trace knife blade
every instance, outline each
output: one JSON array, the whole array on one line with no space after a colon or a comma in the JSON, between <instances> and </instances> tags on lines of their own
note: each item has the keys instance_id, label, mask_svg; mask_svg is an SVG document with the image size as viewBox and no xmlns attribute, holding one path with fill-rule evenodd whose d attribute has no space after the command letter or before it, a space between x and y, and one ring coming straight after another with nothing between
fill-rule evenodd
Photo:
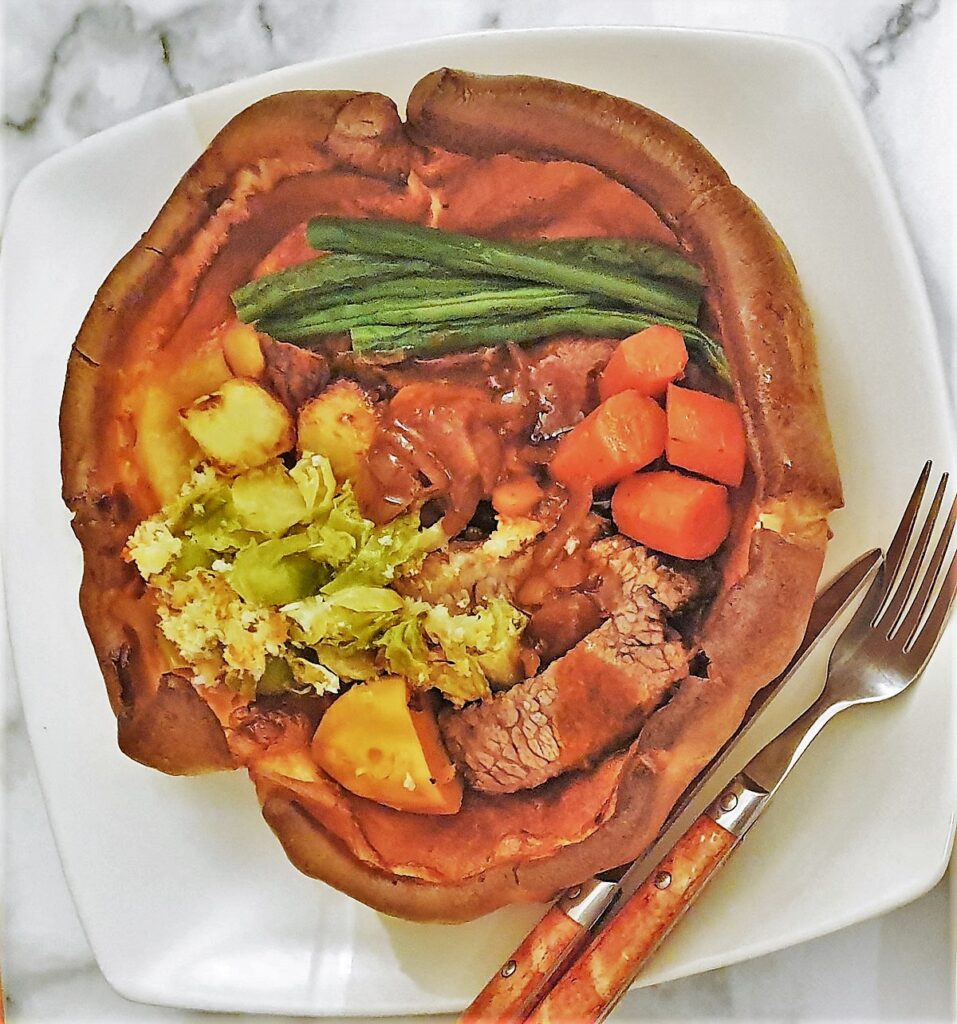
<instances>
[{"instance_id":1,"label":"knife blade","mask_svg":"<svg viewBox=\"0 0 957 1024\"><path fill-rule=\"evenodd\" d=\"M820 637L860 591L881 560L880 549L873 549L860 556L833 578L815 599L804 636L786 669L758 693L751 704L739 729L722 747L708 766L686 790L658 832L658 838L639 859L564 892L461 1016L460 1024L525 1020L555 977L561 973L583 946L594 924L635 893L709 802L704 793L770 703L804 661Z\"/></svg>"}]
</instances>

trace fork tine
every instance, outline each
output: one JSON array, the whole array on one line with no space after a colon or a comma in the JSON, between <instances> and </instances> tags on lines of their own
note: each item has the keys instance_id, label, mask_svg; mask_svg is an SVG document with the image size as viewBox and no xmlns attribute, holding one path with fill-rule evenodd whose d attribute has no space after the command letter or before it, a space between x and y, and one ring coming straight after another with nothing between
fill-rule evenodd
<instances>
[{"instance_id":1,"label":"fork tine","mask_svg":"<svg viewBox=\"0 0 957 1024\"><path fill-rule=\"evenodd\" d=\"M901 625L901 632L904 636L905 646L909 646L914 642L921 619L930 601L931 596L941 570L957 520L957 497L952 504L939 540L913 603Z\"/></svg>"},{"instance_id":2,"label":"fork tine","mask_svg":"<svg viewBox=\"0 0 957 1024\"><path fill-rule=\"evenodd\" d=\"M879 621L878 628L888 637L892 634L898 625L906 605L912 593L938 517L948 481L948 473L943 473L928 513L924 521L913 551L898 585Z\"/></svg>"},{"instance_id":3,"label":"fork tine","mask_svg":"<svg viewBox=\"0 0 957 1024\"><path fill-rule=\"evenodd\" d=\"M925 622L908 653L916 656L919 672L928 661L942 636L948 615L957 594L957 553L951 561L939 593Z\"/></svg>"},{"instance_id":4,"label":"fork tine","mask_svg":"<svg viewBox=\"0 0 957 1024\"><path fill-rule=\"evenodd\" d=\"M933 463L929 459L924 465L878 573L874 578L848 624L843 637L844 643L838 645L834 652L839 660L849 654L853 637L859 639L875 625L896 577L908 545L924 495Z\"/></svg>"},{"instance_id":5,"label":"fork tine","mask_svg":"<svg viewBox=\"0 0 957 1024\"><path fill-rule=\"evenodd\" d=\"M893 585L898 573L917 518L931 470L932 463L929 459L923 467L897 530L887 550L881 576L883 587L879 605L883 604ZM870 625L873 626L877 621L879 609L875 609Z\"/></svg>"}]
</instances>

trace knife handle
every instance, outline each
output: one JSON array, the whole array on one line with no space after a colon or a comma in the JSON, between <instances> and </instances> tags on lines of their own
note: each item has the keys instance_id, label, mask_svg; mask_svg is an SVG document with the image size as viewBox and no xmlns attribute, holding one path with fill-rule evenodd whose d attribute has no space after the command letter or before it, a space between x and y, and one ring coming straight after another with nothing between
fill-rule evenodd
<instances>
[{"instance_id":1,"label":"knife handle","mask_svg":"<svg viewBox=\"0 0 957 1024\"><path fill-rule=\"evenodd\" d=\"M698 818L636 892L616 910L584 952L549 992L527 1020L527 1024L549 1024L572 1021L581 1024L603 1020L630 985L644 964L738 843L739 837L721 826L707 812Z\"/></svg>"},{"instance_id":2,"label":"knife handle","mask_svg":"<svg viewBox=\"0 0 957 1024\"><path fill-rule=\"evenodd\" d=\"M459 1024L501 1024L522 1022L537 1003L549 982L581 949L588 937L588 928L605 908L616 891L615 884L594 879L569 890L553 905L491 979L459 1019Z\"/></svg>"}]
</instances>

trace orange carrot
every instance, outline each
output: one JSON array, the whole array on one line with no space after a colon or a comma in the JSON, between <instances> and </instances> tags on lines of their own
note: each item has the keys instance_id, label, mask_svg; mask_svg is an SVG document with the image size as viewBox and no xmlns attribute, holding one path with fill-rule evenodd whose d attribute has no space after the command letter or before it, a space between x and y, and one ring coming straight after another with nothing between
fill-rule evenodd
<instances>
[{"instance_id":1,"label":"orange carrot","mask_svg":"<svg viewBox=\"0 0 957 1024\"><path fill-rule=\"evenodd\" d=\"M510 478L494 487L491 494L491 503L498 514L506 518L527 517L543 497L542 489L530 475L522 474Z\"/></svg>"},{"instance_id":2,"label":"orange carrot","mask_svg":"<svg viewBox=\"0 0 957 1024\"><path fill-rule=\"evenodd\" d=\"M648 465L664 452L666 437L666 417L659 405L652 399L632 391L625 391L609 398L561 439L550 465L552 474L556 480L569 486L587 481L594 488L600 488L619 481L629 474Z\"/></svg>"},{"instance_id":3,"label":"orange carrot","mask_svg":"<svg viewBox=\"0 0 957 1024\"><path fill-rule=\"evenodd\" d=\"M624 390L635 390L642 394L657 397L663 395L669 383L683 376L688 359L688 353L682 334L671 326L655 325L622 340L614 352L599 379L599 394L603 400Z\"/></svg>"},{"instance_id":4,"label":"orange carrot","mask_svg":"<svg viewBox=\"0 0 957 1024\"><path fill-rule=\"evenodd\" d=\"M741 484L746 461L746 441L741 415L736 404L705 393L669 385L666 402L668 431L667 446L667 459L671 464L733 486Z\"/></svg>"},{"instance_id":5,"label":"orange carrot","mask_svg":"<svg viewBox=\"0 0 957 1024\"><path fill-rule=\"evenodd\" d=\"M636 474L621 482L615 490L612 500L612 516L622 533L655 550L684 559L700 560L713 554L729 534L731 523L731 512L727 489L721 485L698 479L673 471L661 471Z\"/></svg>"}]
</instances>

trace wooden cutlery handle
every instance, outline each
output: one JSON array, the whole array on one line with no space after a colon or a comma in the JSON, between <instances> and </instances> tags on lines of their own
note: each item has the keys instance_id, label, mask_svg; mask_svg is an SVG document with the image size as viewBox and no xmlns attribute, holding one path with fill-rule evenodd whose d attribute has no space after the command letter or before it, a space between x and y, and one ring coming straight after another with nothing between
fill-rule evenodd
<instances>
[{"instance_id":1,"label":"wooden cutlery handle","mask_svg":"<svg viewBox=\"0 0 957 1024\"><path fill-rule=\"evenodd\" d=\"M587 934L586 928L571 918L556 903L542 918L508 960L496 973L462 1015L458 1024L501 1024L522 1022L535 1005L542 990L553 973L583 944Z\"/></svg>"},{"instance_id":2,"label":"wooden cutlery handle","mask_svg":"<svg viewBox=\"0 0 957 1024\"><path fill-rule=\"evenodd\" d=\"M584 952L561 978L527 1020L531 1024L574 1021L578 1024L601 1021L629 986L657 946L682 916L696 896L739 841L738 837L720 826L704 813L689 829L630 899L619 907Z\"/></svg>"}]
</instances>

